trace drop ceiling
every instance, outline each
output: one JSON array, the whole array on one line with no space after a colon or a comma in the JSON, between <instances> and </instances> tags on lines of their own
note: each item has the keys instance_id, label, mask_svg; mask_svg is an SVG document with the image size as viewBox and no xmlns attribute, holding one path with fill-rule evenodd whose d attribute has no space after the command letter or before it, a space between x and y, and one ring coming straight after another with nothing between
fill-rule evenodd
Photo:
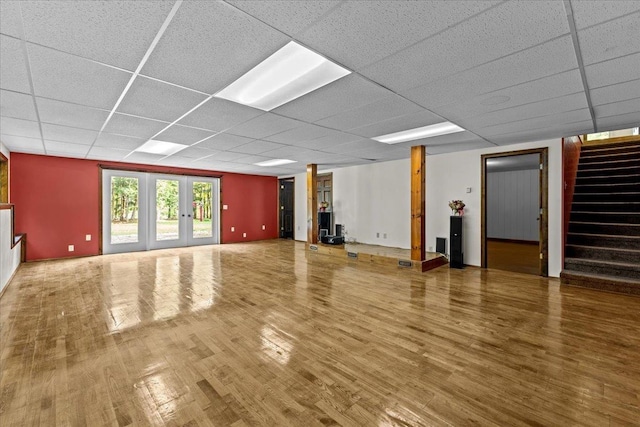
<instances>
[{"instance_id":1,"label":"drop ceiling","mask_svg":"<svg viewBox=\"0 0 640 427\"><path fill-rule=\"evenodd\" d=\"M0 141L14 152L272 175L286 175L304 171L306 163L318 163L323 169L410 157L409 146L425 144L430 155L638 126L640 122L640 1L266 1L42 1L16 2L0 1ZM292 40L352 71L349 75L268 112L213 97L218 92ZM389 146L370 138L450 120L467 131ZM186 145L185 149L169 157L133 151L151 138ZM284 157L298 162L266 169L253 163Z\"/></svg>"}]
</instances>

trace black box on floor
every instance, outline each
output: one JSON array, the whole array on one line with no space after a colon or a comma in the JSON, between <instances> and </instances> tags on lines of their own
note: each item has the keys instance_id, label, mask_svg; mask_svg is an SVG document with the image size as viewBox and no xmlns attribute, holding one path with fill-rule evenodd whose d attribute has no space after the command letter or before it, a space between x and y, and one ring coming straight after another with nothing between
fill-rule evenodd
<instances>
[{"instance_id":1,"label":"black box on floor","mask_svg":"<svg viewBox=\"0 0 640 427\"><path fill-rule=\"evenodd\" d=\"M322 243L332 245L340 245L344 244L344 237L342 236L336 236L328 235L322 237L321 240Z\"/></svg>"}]
</instances>

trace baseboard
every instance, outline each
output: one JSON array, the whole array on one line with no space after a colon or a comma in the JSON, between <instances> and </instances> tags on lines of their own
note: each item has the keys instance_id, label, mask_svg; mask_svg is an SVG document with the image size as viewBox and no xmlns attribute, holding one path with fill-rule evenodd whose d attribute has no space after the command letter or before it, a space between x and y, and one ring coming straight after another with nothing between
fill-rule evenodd
<instances>
[{"instance_id":1,"label":"baseboard","mask_svg":"<svg viewBox=\"0 0 640 427\"><path fill-rule=\"evenodd\" d=\"M531 245L539 245L539 241L522 240L514 239L493 238L487 238L487 241L491 241L505 243L528 244Z\"/></svg>"}]
</instances>

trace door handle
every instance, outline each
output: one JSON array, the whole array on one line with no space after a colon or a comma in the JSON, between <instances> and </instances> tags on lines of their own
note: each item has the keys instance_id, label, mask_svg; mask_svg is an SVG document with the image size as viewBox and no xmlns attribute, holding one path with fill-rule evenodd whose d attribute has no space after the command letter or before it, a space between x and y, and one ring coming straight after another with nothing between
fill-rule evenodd
<instances>
[{"instance_id":1,"label":"door handle","mask_svg":"<svg viewBox=\"0 0 640 427\"><path fill-rule=\"evenodd\" d=\"M180 215L183 217L185 217L185 214Z\"/></svg>"},{"instance_id":2,"label":"door handle","mask_svg":"<svg viewBox=\"0 0 640 427\"><path fill-rule=\"evenodd\" d=\"M191 217L191 214L188 214L188 217Z\"/></svg>"}]
</instances>

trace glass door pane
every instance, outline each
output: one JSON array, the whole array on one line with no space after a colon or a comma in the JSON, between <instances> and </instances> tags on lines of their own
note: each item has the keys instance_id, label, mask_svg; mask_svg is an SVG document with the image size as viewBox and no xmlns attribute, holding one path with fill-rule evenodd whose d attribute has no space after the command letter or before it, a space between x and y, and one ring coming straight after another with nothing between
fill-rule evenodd
<instances>
[{"instance_id":1,"label":"glass door pane","mask_svg":"<svg viewBox=\"0 0 640 427\"><path fill-rule=\"evenodd\" d=\"M192 193L193 225L193 238L209 238L213 237L212 220L212 210L213 182L208 182L194 181L192 184Z\"/></svg>"},{"instance_id":2,"label":"glass door pane","mask_svg":"<svg viewBox=\"0 0 640 427\"><path fill-rule=\"evenodd\" d=\"M179 216L180 218L179 206L180 192L178 180L156 179L156 195L155 199L156 207L156 240L160 241L169 240L178 240L180 237Z\"/></svg>"}]
</instances>

